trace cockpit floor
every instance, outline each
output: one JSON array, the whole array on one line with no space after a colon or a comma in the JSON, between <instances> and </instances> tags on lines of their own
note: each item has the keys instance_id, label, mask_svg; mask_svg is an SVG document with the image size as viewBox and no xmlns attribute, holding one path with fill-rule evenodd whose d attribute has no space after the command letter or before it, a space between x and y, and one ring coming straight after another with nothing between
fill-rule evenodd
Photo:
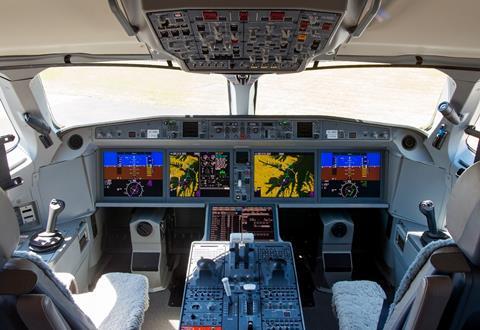
<instances>
[{"instance_id":1,"label":"cockpit floor","mask_svg":"<svg viewBox=\"0 0 480 330\"><path fill-rule=\"evenodd\" d=\"M156 329L157 330L177 330L179 325L180 307L170 307L168 303L170 296L170 290L166 290L150 294L150 306L145 315L145 319L142 328L144 330Z\"/></svg>"}]
</instances>

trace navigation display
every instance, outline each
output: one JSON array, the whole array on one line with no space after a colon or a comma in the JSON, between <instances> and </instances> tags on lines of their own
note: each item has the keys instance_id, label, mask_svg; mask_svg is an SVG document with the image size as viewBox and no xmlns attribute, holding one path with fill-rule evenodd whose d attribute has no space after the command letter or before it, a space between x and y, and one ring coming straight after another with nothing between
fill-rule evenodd
<instances>
[{"instance_id":1,"label":"navigation display","mask_svg":"<svg viewBox=\"0 0 480 330\"><path fill-rule=\"evenodd\" d=\"M254 240L268 240L273 241L275 237L273 207L269 206L212 206L211 209L209 240L218 241L229 241L231 233L254 233Z\"/></svg>"},{"instance_id":2,"label":"navigation display","mask_svg":"<svg viewBox=\"0 0 480 330\"><path fill-rule=\"evenodd\" d=\"M381 193L381 152L354 152L350 153L338 152L323 152L321 155L321 197L328 197L355 198L379 198Z\"/></svg>"},{"instance_id":3,"label":"navigation display","mask_svg":"<svg viewBox=\"0 0 480 330\"><path fill-rule=\"evenodd\" d=\"M170 152L169 157L169 193L170 197L188 197L192 198L207 197L230 197L230 153L226 152Z\"/></svg>"},{"instance_id":4,"label":"navigation display","mask_svg":"<svg viewBox=\"0 0 480 330\"><path fill-rule=\"evenodd\" d=\"M103 171L104 193L104 197L163 197L163 152L157 151L127 151L123 152L115 151L103 151Z\"/></svg>"},{"instance_id":5,"label":"navigation display","mask_svg":"<svg viewBox=\"0 0 480 330\"><path fill-rule=\"evenodd\" d=\"M315 197L315 159L314 152L305 152L301 153L295 152L256 152L254 155L254 197L259 198L311 198Z\"/></svg>"}]
</instances>

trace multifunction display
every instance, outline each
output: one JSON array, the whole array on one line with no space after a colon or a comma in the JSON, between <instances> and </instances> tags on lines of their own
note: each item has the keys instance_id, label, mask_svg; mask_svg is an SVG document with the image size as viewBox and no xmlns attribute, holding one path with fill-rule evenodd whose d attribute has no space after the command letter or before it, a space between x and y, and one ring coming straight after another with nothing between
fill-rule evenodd
<instances>
[{"instance_id":1,"label":"multifunction display","mask_svg":"<svg viewBox=\"0 0 480 330\"><path fill-rule=\"evenodd\" d=\"M209 240L214 241L229 241L231 233L253 233L255 240L274 240L275 238L273 207L269 206L211 206Z\"/></svg>"},{"instance_id":2,"label":"multifunction display","mask_svg":"<svg viewBox=\"0 0 480 330\"><path fill-rule=\"evenodd\" d=\"M118 151L103 151L103 191L105 197L161 197L163 194L163 152L157 151L137 151L133 152L129 151L122 152Z\"/></svg>"},{"instance_id":3,"label":"multifunction display","mask_svg":"<svg viewBox=\"0 0 480 330\"><path fill-rule=\"evenodd\" d=\"M254 152L254 197L259 198L315 198L315 152Z\"/></svg>"},{"instance_id":4,"label":"multifunction display","mask_svg":"<svg viewBox=\"0 0 480 330\"><path fill-rule=\"evenodd\" d=\"M230 153L226 152L169 152L169 197L188 197L192 198L211 197L230 197Z\"/></svg>"},{"instance_id":5,"label":"multifunction display","mask_svg":"<svg viewBox=\"0 0 480 330\"><path fill-rule=\"evenodd\" d=\"M337 152L322 152L321 157L321 197L328 197L355 198L379 198L381 193L381 152L357 152L353 153Z\"/></svg>"}]
</instances>

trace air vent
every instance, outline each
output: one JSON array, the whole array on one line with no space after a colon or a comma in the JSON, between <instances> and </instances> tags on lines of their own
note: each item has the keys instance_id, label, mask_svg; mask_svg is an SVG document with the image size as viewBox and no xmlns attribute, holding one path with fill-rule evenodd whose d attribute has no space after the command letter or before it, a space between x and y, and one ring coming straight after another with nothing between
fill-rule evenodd
<instances>
[{"instance_id":1,"label":"air vent","mask_svg":"<svg viewBox=\"0 0 480 330\"><path fill-rule=\"evenodd\" d=\"M26 225L24 226L34 225L38 224L38 219L36 213L36 208L34 203L30 203L19 207L16 207L15 210L19 224L20 226Z\"/></svg>"},{"instance_id":2,"label":"air vent","mask_svg":"<svg viewBox=\"0 0 480 330\"><path fill-rule=\"evenodd\" d=\"M75 134L71 136L68 141L68 146L73 150L77 150L81 148L83 144L83 138L79 135L77 134Z\"/></svg>"},{"instance_id":3,"label":"air vent","mask_svg":"<svg viewBox=\"0 0 480 330\"><path fill-rule=\"evenodd\" d=\"M139 235L143 237L147 237L151 235L153 231L153 226L148 222L143 221L137 224L136 230L138 234Z\"/></svg>"},{"instance_id":4,"label":"air vent","mask_svg":"<svg viewBox=\"0 0 480 330\"><path fill-rule=\"evenodd\" d=\"M198 137L198 122L194 121L196 122L183 122L183 137L186 138L194 138Z\"/></svg>"},{"instance_id":5,"label":"air vent","mask_svg":"<svg viewBox=\"0 0 480 330\"><path fill-rule=\"evenodd\" d=\"M402 145L404 149L409 150L413 150L416 146L416 140L413 136L409 135L406 135L402 140Z\"/></svg>"},{"instance_id":6,"label":"air vent","mask_svg":"<svg viewBox=\"0 0 480 330\"><path fill-rule=\"evenodd\" d=\"M312 122L297 122L297 137L300 138L312 138L313 134L313 127Z\"/></svg>"}]
</instances>

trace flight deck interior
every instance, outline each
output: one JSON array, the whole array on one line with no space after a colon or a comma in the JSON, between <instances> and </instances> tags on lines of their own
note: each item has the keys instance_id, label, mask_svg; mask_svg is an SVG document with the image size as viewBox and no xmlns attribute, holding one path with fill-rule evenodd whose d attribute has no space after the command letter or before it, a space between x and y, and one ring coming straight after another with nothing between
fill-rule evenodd
<instances>
[{"instance_id":1,"label":"flight deck interior","mask_svg":"<svg viewBox=\"0 0 480 330\"><path fill-rule=\"evenodd\" d=\"M141 0L90 0L81 3L54 1L48 4L0 4L0 27L6 32L10 24L36 26L39 12L50 25L39 22L37 32L21 28L16 37L0 32L0 111L9 130L0 136L0 329L172 329L187 330L422 329L478 329L480 325L480 221L480 156L479 131L474 127L480 115L478 18L469 15L480 9L477 2L356 0L198 2ZM342 111L353 92L364 95L368 84L378 89L361 103L354 103L345 116ZM352 74L336 85L335 78L351 71L362 74L357 85ZM151 89L133 104L131 100L146 84ZM436 93L432 104L421 101L433 89ZM214 94L216 76L224 94ZM365 119L369 111L377 111L377 120ZM74 90L91 84L89 94ZM276 91L271 99L264 99L268 89ZM423 125L410 124L414 118L421 117ZM69 69L76 70L69 80L64 78ZM434 85L432 77L442 77L441 84ZM415 96L404 100L404 90ZM429 18L435 11L441 18Z\"/></svg>"}]
</instances>

